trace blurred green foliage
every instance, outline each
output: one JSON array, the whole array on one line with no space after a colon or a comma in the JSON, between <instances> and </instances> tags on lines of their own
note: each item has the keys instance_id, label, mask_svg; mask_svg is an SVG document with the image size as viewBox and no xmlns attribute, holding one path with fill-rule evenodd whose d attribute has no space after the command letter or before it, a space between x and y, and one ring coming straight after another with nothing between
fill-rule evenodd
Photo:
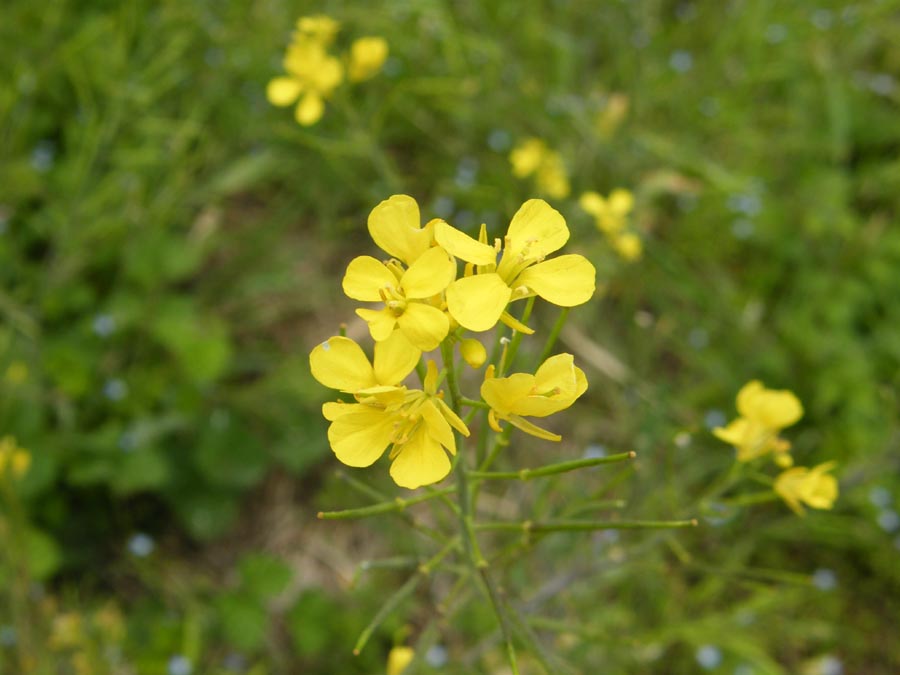
<instances>
[{"instance_id":1,"label":"blurred green foliage","mask_svg":"<svg viewBox=\"0 0 900 675\"><path fill-rule=\"evenodd\" d=\"M90 630L78 645L59 650L61 672L80 672L73 655L94 659L91 672L118 672L102 654L114 653L143 673L226 672L377 672L404 622L393 618L359 658L349 655L354 638L405 574L378 570L349 597L319 588L274 553L234 554L255 545L237 540L242 518L254 519L272 476L291 476L302 514L359 499L321 472L333 466L317 404L326 396L307 373L306 353L348 314L337 281L350 254L372 253L361 241L367 210L394 191L415 195L425 211L471 231L482 221L497 233L533 187L510 176L507 152L523 137L538 136L563 155L575 192L557 203L573 230L573 245L593 258L605 287L601 300L574 313L578 332L626 366L612 371L588 359L590 390L559 453L577 457L590 444L640 452L639 470L564 478L496 494L522 511L565 507L570 494L629 500L626 514L667 518L701 515L705 526L686 535L548 536L535 554L509 561L510 591L546 642L580 668L603 662L611 672L820 673L895 673L900 666L889 601L900 598L898 467L900 356L900 82L900 6L895 2L499 2L254 3L61 1L42 5L10 0L0 22L0 431L32 451L32 467L19 486L27 567L49 599L31 612L37 635L53 636L65 608L89 624L111 596L119 599L126 632ZM797 392L807 413L790 436L801 464L838 459L843 491L836 510L799 519L778 504L735 510L705 491L729 468L731 453L706 432L732 415L735 391L752 377ZM392 46L385 72L363 86L339 91L319 124L306 130L264 99L296 17L322 11L344 22L340 40L382 34ZM436 627L430 622L437 584L407 616L422 649L440 644L451 654L442 672L496 672L494 624L478 605ZM617 260L576 203L581 191L632 188L645 256L633 265ZM417 538L398 542L396 520L361 528L421 557ZM0 607L0 654L11 659L20 626ZM611 133L601 121L614 93L627 96L628 112ZM212 573L201 552L211 540L230 544L228 557ZM508 466L538 465L549 459L517 443ZM0 580L13 584L15 564L3 561ZM556 317L539 315L534 323L545 330Z\"/></svg>"}]
</instances>

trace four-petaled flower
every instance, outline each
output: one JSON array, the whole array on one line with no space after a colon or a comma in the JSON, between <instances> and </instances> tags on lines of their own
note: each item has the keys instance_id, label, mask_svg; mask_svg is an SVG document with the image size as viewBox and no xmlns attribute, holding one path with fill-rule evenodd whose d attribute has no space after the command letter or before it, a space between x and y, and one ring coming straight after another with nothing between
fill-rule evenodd
<instances>
[{"instance_id":1,"label":"four-petaled flower","mask_svg":"<svg viewBox=\"0 0 900 675\"><path fill-rule=\"evenodd\" d=\"M712 432L720 439L735 446L737 450L737 461L747 462L770 453L774 453L776 462L782 466L790 466L792 462L789 452L791 443L777 436L780 430L797 422L804 415L801 403L793 393L787 390L767 390L760 381L754 380L742 387L737 396L737 408L740 416L725 427L716 428Z\"/></svg>"},{"instance_id":2,"label":"four-petaled flower","mask_svg":"<svg viewBox=\"0 0 900 675\"><path fill-rule=\"evenodd\" d=\"M270 81L267 88L267 98L275 106L289 106L299 99L295 112L296 121L304 126L312 125L322 117L324 110L324 101L343 80L343 66L338 59L328 54L324 45L317 40L300 40L289 45L283 64L288 76L276 77Z\"/></svg>"},{"instance_id":3,"label":"four-petaled flower","mask_svg":"<svg viewBox=\"0 0 900 675\"><path fill-rule=\"evenodd\" d=\"M435 239L448 253L469 263L466 276L451 283L446 291L447 310L456 322L465 328L477 332L489 330L501 319L515 329L528 333L533 332L512 318L505 310L509 302L536 295L555 305L569 307L582 304L591 298L595 289L595 269L587 259L575 253L544 260L550 254L560 249L569 240L569 231L562 215L543 200L533 199L524 203L513 217L502 245L502 254L497 262L501 249L499 241L493 246L488 245L486 231L483 226L478 241L441 221L435 227Z\"/></svg>"},{"instance_id":4,"label":"four-petaled flower","mask_svg":"<svg viewBox=\"0 0 900 675\"><path fill-rule=\"evenodd\" d=\"M814 509L831 509L838 496L838 483L835 477L827 473L835 466L835 462L827 462L810 469L803 467L794 467L786 470L776 477L774 485L774 490L786 503L798 515L805 515L803 504Z\"/></svg>"},{"instance_id":5,"label":"four-petaled flower","mask_svg":"<svg viewBox=\"0 0 900 675\"><path fill-rule=\"evenodd\" d=\"M627 218L634 206L634 197L630 191L620 188L612 190L608 198L602 197L598 192L589 191L582 194L579 200L579 204L583 210L594 217L597 228L605 234L617 234L626 229L628 222Z\"/></svg>"},{"instance_id":6,"label":"four-petaled flower","mask_svg":"<svg viewBox=\"0 0 900 675\"><path fill-rule=\"evenodd\" d=\"M564 353L547 359L534 374L516 373L507 377L495 378L493 365L489 366L481 390L481 395L490 408L488 419L491 426L495 431L502 431L497 420L505 420L525 432L541 438L553 441L561 440L560 436L538 427L523 417L545 417L567 408L587 390L587 382L584 372L574 365L573 355Z\"/></svg>"}]
</instances>

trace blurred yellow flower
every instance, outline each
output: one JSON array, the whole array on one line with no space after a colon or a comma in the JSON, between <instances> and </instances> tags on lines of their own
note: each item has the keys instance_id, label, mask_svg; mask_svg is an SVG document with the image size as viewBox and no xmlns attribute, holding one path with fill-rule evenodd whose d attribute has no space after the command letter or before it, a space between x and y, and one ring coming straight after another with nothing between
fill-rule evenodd
<instances>
[{"instance_id":1,"label":"blurred yellow flower","mask_svg":"<svg viewBox=\"0 0 900 675\"><path fill-rule=\"evenodd\" d=\"M323 46L327 46L331 44L335 38L340 28L340 23L334 19L326 15L313 15L315 16L302 17L297 20L294 41L299 42L303 40L307 40L317 42Z\"/></svg>"},{"instance_id":2,"label":"blurred yellow flower","mask_svg":"<svg viewBox=\"0 0 900 675\"><path fill-rule=\"evenodd\" d=\"M398 261L382 262L370 256L360 256L351 261L343 279L343 290L348 297L365 302L383 302L384 306L381 310L357 309L356 313L367 322L373 339L379 341L386 340L397 327L418 350L425 351L434 350L448 334L450 325L446 315L439 307L429 303L429 299L440 295L454 278L456 271L454 262L441 247L431 247L406 270Z\"/></svg>"},{"instance_id":3,"label":"blurred yellow flower","mask_svg":"<svg viewBox=\"0 0 900 675\"><path fill-rule=\"evenodd\" d=\"M5 377L6 381L13 385L18 385L23 383L28 379L29 370L26 364L21 361L14 361L6 368Z\"/></svg>"},{"instance_id":4,"label":"blurred yellow flower","mask_svg":"<svg viewBox=\"0 0 900 675\"><path fill-rule=\"evenodd\" d=\"M463 327L476 332L489 330L500 320L523 332L532 332L506 313L508 302L536 295L553 304L565 307L572 307L588 301L594 294L596 273L592 264L581 255L570 254L544 260L550 254L560 249L569 240L569 231L562 215L543 200L533 199L524 203L513 217L501 246L498 239L493 246L488 245L486 229L483 225L478 241L441 221L435 227L435 240L450 254L469 263L465 276L452 282L446 289L447 312ZM502 254L497 262L502 247Z\"/></svg>"},{"instance_id":5,"label":"blurred yellow flower","mask_svg":"<svg viewBox=\"0 0 900 675\"><path fill-rule=\"evenodd\" d=\"M574 356L564 353L547 359L534 374L516 373L508 377L495 378L493 365L489 366L481 390L481 395L491 409L488 417L491 427L496 431L502 431L497 420L506 420L523 431L540 438L555 441L561 440L560 436L545 430L524 419L525 416L545 417L567 408L586 391L588 385L584 372L574 365Z\"/></svg>"},{"instance_id":6,"label":"blurred yellow flower","mask_svg":"<svg viewBox=\"0 0 900 675\"><path fill-rule=\"evenodd\" d=\"M560 154L550 149L543 140L535 138L528 138L519 143L511 152L509 158L513 173L518 178L525 178L534 174L536 185L539 191L548 196L557 199L566 198L570 193L570 186L566 170Z\"/></svg>"},{"instance_id":7,"label":"blurred yellow flower","mask_svg":"<svg viewBox=\"0 0 900 675\"><path fill-rule=\"evenodd\" d=\"M612 93L607 99L604 107L596 117L596 129L601 138L607 139L612 138L616 131L624 120L627 114L629 107L629 98L626 94L618 93Z\"/></svg>"},{"instance_id":8,"label":"blurred yellow flower","mask_svg":"<svg viewBox=\"0 0 900 675\"><path fill-rule=\"evenodd\" d=\"M53 618L50 640L51 647L58 650L75 648L79 646L84 638L83 623L82 616L78 613L74 611L62 613Z\"/></svg>"},{"instance_id":9,"label":"blurred yellow flower","mask_svg":"<svg viewBox=\"0 0 900 675\"><path fill-rule=\"evenodd\" d=\"M815 509L831 509L838 496L838 483L835 477L827 473L835 466L835 462L827 462L810 469L803 467L793 467L783 472L775 479L774 490L794 512L801 516L805 514L803 504Z\"/></svg>"},{"instance_id":10,"label":"blurred yellow flower","mask_svg":"<svg viewBox=\"0 0 900 675\"><path fill-rule=\"evenodd\" d=\"M463 421L446 405L437 389L439 376L434 362L429 360L423 390L410 390L390 387L358 394L359 403L327 403L323 405L323 414L331 423L328 432L329 442L337 458L346 465L356 467L370 466L391 446L389 457L392 461L390 475L399 486L412 489L438 482L447 476L451 467L447 454L456 455L456 446L453 429L468 437L469 432Z\"/></svg>"},{"instance_id":11,"label":"blurred yellow flower","mask_svg":"<svg viewBox=\"0 0 900 675\"><path fill-rule=\"evenodd\" d=\"M387 41L380 37L364 37L356 40L352 43L349 56L348 79L354 82L360 82L371 78L380 71L388 55L389 49Z\"/></svg>"},{"instance_id":12,"label":"blurred yellow flower","mask_svg":"<svg viewBox=\"0 0 900 675\"><path fill-rule=\"evenodd\" d=\"M343 67L338 59L328 54L323 43L311 40L299 40L289 46L284 59L284 66L287 76L272 78L267 87L267 99L275 106L288 106L299 100L295 110L295 117L298 123L304 126L315 124L324 114L324 102L343 80Z\"/></svg>"},{"instance_id":13,"label":"blurred yellow flower","mask_svg":"<svg viewBox=\"0 0 900 675\"><path fill-rule=\"evenodd\" d=\"M767 390L760 381L754 380L742 387L737 396L737 408L740 416L725 427L720 427L712 430L716 437L735 446L737 450L737 461L747 462L769 453L775 453L775 461L783 466L789 466L792 462L789 453L791 443L778 437L778 431L795 423L804 415L801 403L793 393L787 390Z\"/></svg>"},{"instance_id":14,"label":"blurred yellow flower","mask_svg":"<svg viewBox=\"0 0 900 675\"><path fill-rule=\"evenodd\" d=\"M405 646L394 646L389 653L387 663L387 675L401 675L413 660L414 656L414 651L411 647Z\"/></svg>"},{"instance_id":15,"label":"blurred yellow flower","mask_svg":"<svg viewBox=\"0 0 900 675\"><path fill-rule=\"evenodd\" d=\"M627 227L628 223L627 217L634 207L634 197L630 191L620 188L612 191L607 199L596 192L589 191L582 194L579 200L579 204L583 210L594 217L596 225L600 231L607 235L619 233Z\"/></svg>"},{"instance_id":16,"label":"blurred yellow flower","mask_svg":"<svg viewBox=\"0 0 900 675\"><path fill-rule=\"evenodd\" d=\"M621 257L628 262L632 262L639 259L642 254L643 247L641 239L637 235L632 232L626 232L615 235L612 239L612 246Z\"/></svg>"},{"instance_id":17,"label":"blurred yellow flower","mask_svg":"<svg viewBox=\"0 0 900 675\"><path fill-rule=\"evenodd\" d=\"M8 472L16 479L21 478L29 469L31 462L31 456L29 451L18 446L16 440L11 436L5 436L0 441L0 479Z\"/></svg>"}]
</instances>

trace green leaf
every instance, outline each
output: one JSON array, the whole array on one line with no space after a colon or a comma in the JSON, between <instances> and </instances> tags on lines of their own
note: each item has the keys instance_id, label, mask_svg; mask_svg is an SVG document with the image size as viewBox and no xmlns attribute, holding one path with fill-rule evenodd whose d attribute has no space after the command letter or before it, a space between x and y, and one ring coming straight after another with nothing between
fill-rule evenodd
<instances>
[{"instance_id":1,"label":"green leaf","mask_svg":"<svg viewBox=\"0 0 900 675\"><path fill-rule=\"evenodd\" d=\"M238 593L229 593L221 596L216 600L216 604L223 631L228 642L238 649L245 651L254 651L263 645L268 626L268 617L265 607L254 599Z\"/></svg>"}]
</instances>

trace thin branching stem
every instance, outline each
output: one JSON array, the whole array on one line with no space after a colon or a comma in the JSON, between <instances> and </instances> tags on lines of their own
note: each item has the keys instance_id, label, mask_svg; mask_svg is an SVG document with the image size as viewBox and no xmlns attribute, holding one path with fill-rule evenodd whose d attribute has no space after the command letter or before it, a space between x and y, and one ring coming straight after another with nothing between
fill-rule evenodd
<instances>
[{"instance_id":1,"label":"thin branching stem","mask_svg":"<svg viewBox=\"0 0 900 675\"><path fill-rule=\"evenodd\" d=\"M523 469L518 471L500 472L473 471L468 473L470 478L480 480L520 480L525 481L568 472L584 468L630 460L637 456L633 451L599 458L588 458L558 463L532 469Z\"/></svg>"}]
</instances>

